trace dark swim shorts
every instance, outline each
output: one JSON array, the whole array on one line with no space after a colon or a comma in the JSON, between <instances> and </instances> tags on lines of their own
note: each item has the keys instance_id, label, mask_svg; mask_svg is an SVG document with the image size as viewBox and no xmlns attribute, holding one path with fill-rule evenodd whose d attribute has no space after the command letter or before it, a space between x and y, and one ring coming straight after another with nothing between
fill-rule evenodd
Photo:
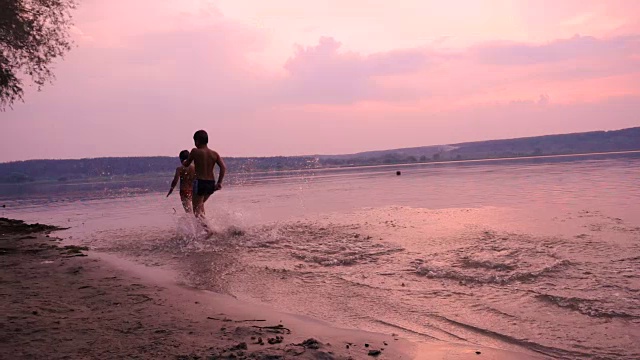
<instances>
[{"instance_id":1,"label":"dark swim shorts","mask_svg":"<svg viewBox=\"0 0 640 360\"><path fill-rule=\"evenodd\" d=\"M204 196L213 194L216 190L216 184L215 180L211 180L195 179L193 185L193 193L200 196Z\"/></svg>"}]
</instances>

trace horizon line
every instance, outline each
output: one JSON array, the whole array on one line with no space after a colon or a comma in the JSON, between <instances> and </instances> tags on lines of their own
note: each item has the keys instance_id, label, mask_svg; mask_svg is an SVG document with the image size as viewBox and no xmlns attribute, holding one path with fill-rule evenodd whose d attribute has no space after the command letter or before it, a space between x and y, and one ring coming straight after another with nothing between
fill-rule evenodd
<instances>
[{"instance_id":1,"label":"horizon line","mask_svg":"<svg viewBox=\"0 0 640 360\"><path fill-rule=\"evenodd\" d=\"M635 127L622 128L607 130L595 130L579 132L561 133L557 133L532 136L497 138L492 139L468 141L455 143L438 144L415 146L384 149L378 149L368 150L350 153L328 154L321 154L281 155L257 156L224 156L224 158L231 158L235 159L244 158L265 158L288 157L295 157L306 158L333 156L343 156L358 155L366 153L375 152L395 151L430 147L462 145L483 142L515 140L553 136L572 135L605 132L611 132L628 130L640 128L640 126L633 126ZM39 161L68 161L91 160L102 159L125 158L152 158L157 157L164 158L166 157L171 158L176 157L171 155L132 155L128 156L105 156L81 158L38 158L22 160L2 161L0 165L20 162ZM601 153L577 153L575 154L566 154L544 155L538 157L550 156L593 154L599 154ZM624 151L625 152L634 152L638 150ZM473 159L473 161L477 160L488 160L486 159ZM602 153L617 153L615 152L606 152ZM499 159L507 159L505 158L496 158ZM528 157L535 157L533 156L525 156ZM444 161L440 161L442 164Z\"/></svg>"}]
</instances>

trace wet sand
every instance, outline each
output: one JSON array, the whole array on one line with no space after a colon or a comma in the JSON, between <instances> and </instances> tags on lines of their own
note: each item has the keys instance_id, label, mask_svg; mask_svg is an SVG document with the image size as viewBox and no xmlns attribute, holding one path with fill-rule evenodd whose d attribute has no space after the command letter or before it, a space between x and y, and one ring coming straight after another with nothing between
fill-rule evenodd
<instances>
[{"instance_id":1,"label":"wet sand","mask_svg":"<svg viewBox=\"0 0 640 360\"><path fill-rule=\"evenodd\" d=\"M241 302L229 297L178 285L169 272L132 263L104 254L95 254L83 248L61 246L58 239L47 235L56 228L40 225L28 225L15 220L0 219L0 295L3 305L0 311L0 352L3 358L26 359L122 359L343 359L505 359L532 358L521 354L489 349L472 348L468 346L415 344L402 339L397 336L334 328L328 324L301 316L279 313L266 307Z\"/></svg>"}]
</instances>

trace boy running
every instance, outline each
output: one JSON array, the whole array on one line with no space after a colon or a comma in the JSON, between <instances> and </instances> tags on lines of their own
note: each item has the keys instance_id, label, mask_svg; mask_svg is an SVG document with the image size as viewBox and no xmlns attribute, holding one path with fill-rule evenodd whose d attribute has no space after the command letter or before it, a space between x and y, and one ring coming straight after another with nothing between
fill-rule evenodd
<instances>
[{"instance_id":1,"label":"boy running","mask_svg":"<svg viewBox=\"0 0 640 360\"><path fill-rule=\"evenodd\" d=\"M194 142L196 147L192 149L187 159L182 163L186 168L193 162L195 166L195 172L196 178L193 183L193 210L196 217L203 220L205 215L204 204L215 191L220 190L222 186L222 182L226 172L226 165L218 153L208 148L208 135L206 131L202 130L198 130L193 136ZM219 176L216 183L214 172L214 168L217 163L219 170Z\"/></svg>"},{"instance_id":2,"label":"boy running","mask_svg":"<svg viewBox=\"0 0 640 360\"><path fill-rule=\"evenodd\" d=\"M167 197L172 193L179 180L180 182L180 197L184 210L188 213L192 212L192 196L193 182L195 179L195 170L193 166L184 166L182 165L177 168L169 191ZM187 149L180 152L179 157L181 163L188 159L189 153Z\"/></svg>"}]
</instances>

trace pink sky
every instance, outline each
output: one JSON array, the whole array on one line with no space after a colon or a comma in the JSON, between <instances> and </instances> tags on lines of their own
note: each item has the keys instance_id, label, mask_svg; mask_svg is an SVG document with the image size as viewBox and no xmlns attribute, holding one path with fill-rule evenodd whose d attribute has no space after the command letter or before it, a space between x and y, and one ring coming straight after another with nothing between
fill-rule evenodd
<instances>
[{"instance_id":1,"label":"pink sky","mask_svg":"<svg viewBox=\"0 0 640 360\"><path fill-rule=\"evenodd\" d=\"M28 88L24 102L1 114L0 161L40 158L72 158L110 156L178 155L179 150L192 147L191 134L202 127L210 132L211 145L225 156L254 156L347 153L368 150L640 126L640 0L458 0L436 1L328 0L321 1L265 0L83 0L75 14L76 26L73 32L77 47L55 65L56 81L39 92Z\"/></svg>"}]
</instances>

